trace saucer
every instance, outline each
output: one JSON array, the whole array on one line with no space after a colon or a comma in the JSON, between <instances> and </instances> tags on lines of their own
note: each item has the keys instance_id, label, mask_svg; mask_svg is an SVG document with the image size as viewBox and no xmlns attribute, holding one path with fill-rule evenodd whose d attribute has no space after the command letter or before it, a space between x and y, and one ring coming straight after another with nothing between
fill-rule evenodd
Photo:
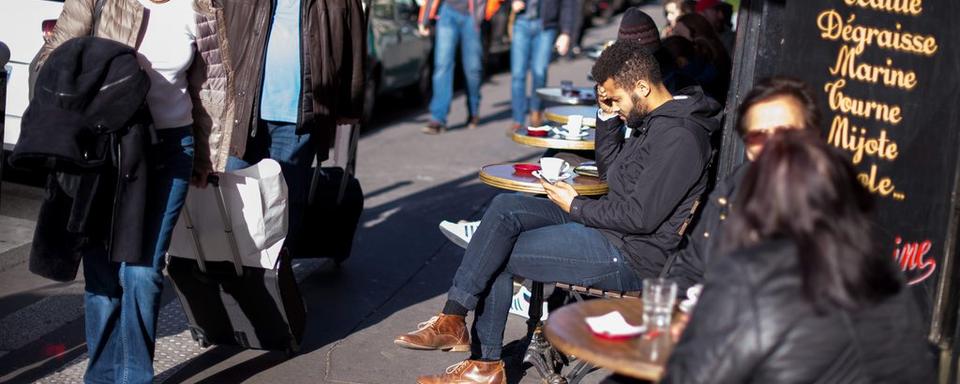
<instances>
[{"instance_id":1,"label":"saucer","mask_svg":"<svg viewBox=\"0 0 960 384\"><path fill-rule=\"evenodd\" d=\"M574 176L574 173L569 171L565 172L560 175L559 179L555 180L552 180L546 179L542 176L541 175L540 170L536 170L531 173L533 176L538 178L539 179L543 179L549 182L554 183L557 181L570 179L570 178Z\"/></svg>"}]
</instances>

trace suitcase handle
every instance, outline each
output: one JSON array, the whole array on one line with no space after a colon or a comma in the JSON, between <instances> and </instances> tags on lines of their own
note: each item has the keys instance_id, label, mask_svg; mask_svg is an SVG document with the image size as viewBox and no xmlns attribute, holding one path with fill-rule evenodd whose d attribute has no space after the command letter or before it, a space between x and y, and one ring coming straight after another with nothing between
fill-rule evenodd
<instances>
[{"instance_id":1,"label":"suitcase handle","mask_svg":"<svg viewBox=\"0 0 960 384\"><path fill-rule=\"evenodd\" d=\"M238 277L243 275L243 266L240 258L238 245L233 231L231 218L225 203L224 196L220 187L220 175L210 174L207 179L208 185L212 187L214 193L224 226L224 233L231 250L235 273ZM194 247L197 258L197 263L201 272L207 273L206 260L203 252L199 236L193 224L192 218L189 208L189 204L184 204L183 213L186 228L190 230L194 243Z\"/></svg>"},{"instance_id":2,"label":"suitcase handle","mask_svg":"<svg viewBox=\"0 0 960 384\"><path fill-rule=\"evenodd\" d=\"M224 226L224 233L231 250L235 271L237 276L242 276L243 272L243 267L239 252L239 248L232 227L232 221L229 210L226 207L224 196L220 187L220 179L219 175L208 175L208 183L213 186L214 193L216 197L218 209L219 209Z\"/></svg>"}]
</instances>

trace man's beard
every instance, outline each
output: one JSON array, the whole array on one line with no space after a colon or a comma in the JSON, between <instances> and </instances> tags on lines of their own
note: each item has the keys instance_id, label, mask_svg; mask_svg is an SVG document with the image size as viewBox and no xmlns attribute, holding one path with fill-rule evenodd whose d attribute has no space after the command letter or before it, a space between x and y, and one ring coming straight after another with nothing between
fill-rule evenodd
<instances>
[{"instance_id":1,"label":"man's beard","mask_svg":"<svg viewBox=\"0 0 960 384\"><path fill-rule=\"evenodd\" d=\"M626 121L625 122L628 127L635 128L639 128L643 120L649 112L645 105L641 104L641 98L635 94L631 94L631 100L633 104L633 107L626 117Z\"/></svg>"}]
</instances>

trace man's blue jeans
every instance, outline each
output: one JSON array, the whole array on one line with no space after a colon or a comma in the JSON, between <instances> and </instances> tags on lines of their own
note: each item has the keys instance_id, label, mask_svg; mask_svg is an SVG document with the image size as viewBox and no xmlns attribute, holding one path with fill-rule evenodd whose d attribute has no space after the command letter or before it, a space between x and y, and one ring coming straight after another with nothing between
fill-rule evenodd
<instances>
[{"instance_id":1,"label":"man's blue jeans","mask_svg":"<svg viewBox=\"0 0 960 384\"><path fill-rule=\"evenodd\" d=\"M483 70L482 65L482 45L479 28L472 15L461 13L445 5L441 5L437 22L434 52L433 95L429 107L433 121L446 125L453 94L453 72L455 64L455 54L460 43L461 59L467 86L467 96L468 111L471 117L479 117L480 91Z\"/></svg>"},{"instance_id":2,"label":"man's blue jeans","mask_svg":"<svg viewBox=\"0 0 960 384\"><path fill-rule=\"evenodd\" d=\"M554 42L557 36L556 28L544 29L541 20L519 17L515 20L511 48L511 103L514 123L524 124L527 111L543 111L542 103L535 90L546 86L548 67L552 57ZM526 88L528 69L532 76L532 91L528 100Z\"/></svg>"},{"instance_id":3,"label":"man's blue jeans","mask_svg":"<svg viewBox=\"0 0 960 384\"><path fill-rule=\"evenodd\" d=\"M471 334L474 352L485 359L500 359L504 331L513 292L512 280L516 276L540 282L563 282L614 290L640 290L642 281L630 267L618 249L597 230L571 221L569 215L548 199L514 194L502 194L496 196L482 218L481 224L472 238L453 280L453 284L448 293L448 298L476 312Z\"/></svg>"},{"instance_id":4,"label":"man's blue jeans","mask_svg":"<svg viewBox=\"0 0 960 384\"><path fill-rule=\"evenodd\" d=\"M293 123L260 120L257 135L249 138L243 160L232 156L228 159L226 170L230 171L248 167L264 159L269 158L275 160L279 163L288 188L288 234L284 244L288 248L292 248L298 239L300 229L307 206L313 163L318 149L314 141L309 133L296 134L297 125Z\"/></svg>"},{"instance_id":5,"label":"man's blue jeans","mask_svg":"<svg viewBox=\"0 0 960 384\"><path fill-rule=\"evenodd\" d=\"M150 256L151 264L145 265L111 262L105 248L90 243L84 251L83 264L85 283L85 327L89 361L84 380L88 383L151 383L154 375L153 364L157 324L164 278L162 272L165 266L165 257L173 230L186 197L192 170L194 143L191 127L156 130L158 141L147 153L148 174L148 193L144 211L144 253Z\"/></svg>"}]
</instances>

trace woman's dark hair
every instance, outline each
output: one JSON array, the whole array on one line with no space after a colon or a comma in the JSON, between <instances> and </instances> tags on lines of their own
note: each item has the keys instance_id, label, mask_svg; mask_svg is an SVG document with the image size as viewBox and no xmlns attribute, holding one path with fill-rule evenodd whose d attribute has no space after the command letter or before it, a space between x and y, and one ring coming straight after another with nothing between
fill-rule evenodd
<instances>
[{"instance_id":1,"label":"woman's dark hair","mask_svg":"<svg viewBox=\"0 0 960 384\"><path fill-rule=\"evenodd\" d=\"M789 239L795 244L806 298L820 309L830 305L846 309L857 309L879 301L898 292L902 284L892 259L874 249L868 216L872 203L872 197L857 180L853 169L849 162L823 141L810 129L777 131L766 143L762 152L746 173L735 199L739 206L732 212L724 234L724 251L737 250L772 239Z\"/></svg>"},{"instance_id":2,"label":"woman's dark hair","mask_svg":"<svg viewBox=\"0 0 960 384\"><path fill-rule=\"evenodd\" d=\"M744 126L744 118L748 110L757 104L770 101L780 97L791 97L800 105L805 125L815 129L820 129L820 114L812 91L807 84L800 80L794 78L778 76L764 79L758 82L745 97L738 108L738 115L737 130L743 136L748 128Z\"/></svg>"},{"instance_id":3,"label":"woman's dark hair","mask_svg":"<svg viewBox=\"0 0 960 384\"><path fill-rule=\"evenodd\" d=\"M662 40L661 43L662 48L668 52L673 60L680 58L684 58L688 61L692 61L695 56L695 48L692 42L689 40L680 36L671 36Z\"/></svg>"},{"instance_id":4,"label":"woman's dark hair","mask_svg":"<svg viewBox=\"0 0 960 384\"><path fill-rule=\"evenodd\" d=\"M729 79L732 64L730 56L711 23L703 16L697 13L689 13L678 17L676 23L684 25L690 32L690 39L693 43L699 56L713 65L722 74Z\"/></svg>"}]
</instances>

